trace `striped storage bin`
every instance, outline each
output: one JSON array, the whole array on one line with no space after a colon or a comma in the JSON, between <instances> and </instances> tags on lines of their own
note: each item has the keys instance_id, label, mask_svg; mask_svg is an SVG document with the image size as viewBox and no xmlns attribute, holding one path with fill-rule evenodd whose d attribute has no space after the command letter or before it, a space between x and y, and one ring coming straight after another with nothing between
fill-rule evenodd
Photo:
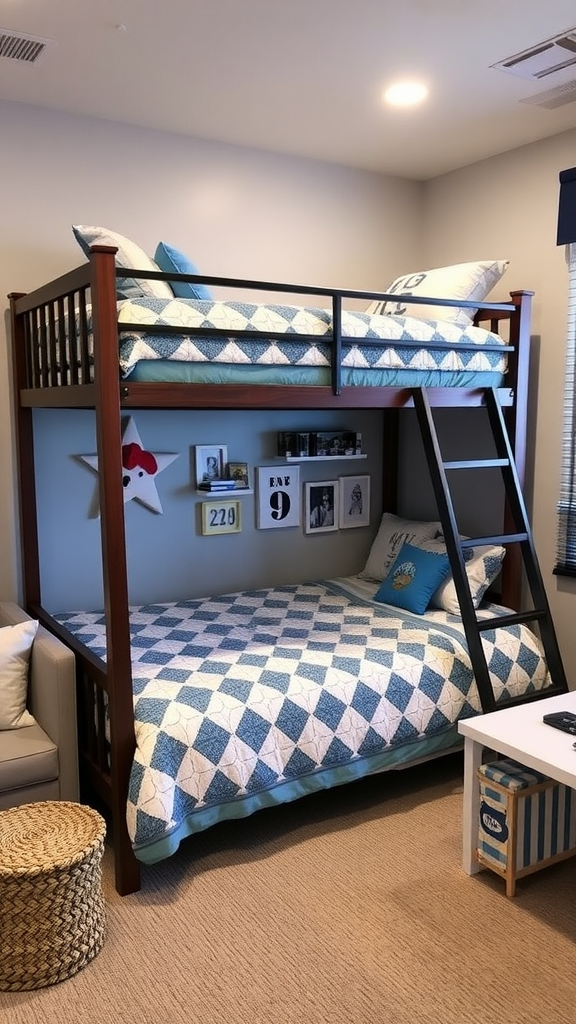
<instances>
[{"instance_id":1,"label":"striped storage bin","mask_svg":"<svg viewBox=\"0 0 576 1024\"><path fill-rule=\"evenodd\" d=\"M480 766L478 774L480 782L480 807L477 857L480 864L491 869L506 879L506 896L514 896L516 880L541 868L576 854L576 792L540 773L509 759L503 759Z\"/></svg>"}]
</instances>

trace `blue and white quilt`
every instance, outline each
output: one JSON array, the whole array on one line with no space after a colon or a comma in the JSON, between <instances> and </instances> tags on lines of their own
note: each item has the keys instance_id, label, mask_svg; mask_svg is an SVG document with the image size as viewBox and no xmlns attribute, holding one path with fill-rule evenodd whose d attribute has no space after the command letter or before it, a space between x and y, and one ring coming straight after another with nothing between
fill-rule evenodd
<instances>
[{"instance_id":1,"label":"blue and white quilt","mask_svg":"<svg viewBox=\"0 0 576 1024\"><path fill-rule=\"evenodd\" d=\"M155 360L281 367L330 367L331 361L332 312L326 309L262 303L141 297L119 301L120 343L120 364L123 377L130 375L139 361ZM504 346L505 342L496 334L476 326L462 327L450 321L435 321L403 316L377 315L343 310L342 315L343 367L347 369L490 372L504 374L507 353L485 349L486 344ZM154 326L170 326L225 331L256 331L262 338L155 334ZM270 334L285 334L285 339L269 338ZM407 342L418 343L416 347L402 345ZM305 340L304 335L312 337L313 341Z\"/></svg>"},{"instance_id":2,"label":"blue and white quilt","mask_svg":"<svg viewBox=\"0 0 576 1024\"><path fill-rule=\"evenodd\" d=\"M481 708L459 618L438 610L417 617L371 600L377 585L352 578L301 585L283 586L202 599L136 607L130 610L136 745L127 810L128 827L137 858L150 864L175 852L182 838L224 819L242 817L258 809L366 775L378 769L420 759L428 744L443 744L458 719L477 714ZM496 697L528 693L546 684L547 674L538 641L526 626L517 625L482 633ZM105 659L105 622L102 613L65 613L55 617L96 654Z\"/></svg>"}]
</instances>

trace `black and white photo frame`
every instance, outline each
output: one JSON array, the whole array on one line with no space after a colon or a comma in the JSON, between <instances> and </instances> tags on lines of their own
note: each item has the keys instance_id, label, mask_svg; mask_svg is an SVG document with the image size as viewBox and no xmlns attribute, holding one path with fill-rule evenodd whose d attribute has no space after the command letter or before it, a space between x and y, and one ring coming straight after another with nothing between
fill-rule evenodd
<instances>
[{"instance_id":1,"label":"black and white photo frame","mask_svg":"<svg viewBox=\"0 0 576 1024\"><path fill-rule=\"evenodd\" d=\"M304 524L306 533L318 534L338 530L338 480L333 480L308 482L305 485L305 517Z\"/></svg>"},{"instance_id":2,"label":"black and white photo frame","mask_svg":"<svg viewBox=\"0 0 576 1024\"><path fill-rule=\"evenodd\" d=\"M212 480L219 479L224 479L227 462L227 445L210 444L208 445L195 445L195 461L196 483L197 487Z\"/></svg>"},{"instance_id":3,"label":"black and white photo frame","mask_svg":"<svg viewBox=\"0 0 576 1024\"><path fill-rule=\"evenodd\" d=\"M340 529L368 526L370 522L370 475L360 475L358 476L345 476L339 478L339 515L338 520Z\"/></svg>"}]
</instances>

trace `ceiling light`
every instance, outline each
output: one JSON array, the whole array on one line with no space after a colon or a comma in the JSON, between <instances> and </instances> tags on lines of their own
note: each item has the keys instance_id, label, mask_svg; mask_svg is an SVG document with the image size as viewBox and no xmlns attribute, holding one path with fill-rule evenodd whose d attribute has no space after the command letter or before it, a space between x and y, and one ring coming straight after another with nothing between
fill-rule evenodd
<instances>
[{"instance_id":1,"label":"ceiling light","mask_svg":"<svg viewBox=\"0 0 576 1024\"><path fill-rule=\"evenodd\" d=\"M386 103L393 106L405 107L418 105L426 99L428 95L428 87L422 83L414 81L401 81L393 84L385 89L383 93L383 98Z\"/></svg>"}]
</instances>

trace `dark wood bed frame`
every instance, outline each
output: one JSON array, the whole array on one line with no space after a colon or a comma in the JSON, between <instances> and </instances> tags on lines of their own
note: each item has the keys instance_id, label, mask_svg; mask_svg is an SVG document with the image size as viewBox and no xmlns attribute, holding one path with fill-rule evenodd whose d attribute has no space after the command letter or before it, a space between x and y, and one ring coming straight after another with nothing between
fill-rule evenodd
<instances>
[{"instance_id":1,"label":"dark wood bed frame","mask_svg":"<svg viewBox=\"0 0 576 1024\"><path fill-rule=\"evenodd\" d=\"M83 781L109 810L115 855L117 889L122 895L137 890L140 884L140 866L133 853L126 826L126 803L130 772L135 749L121 453L121 415L131 409L326 409L381 408L389 444L384 463L383 508L395 512L398 458L398 411L414 403L410 388L343 387L340 380L341 309L344 299L394 298L380 293L303 287L180 274L181 280L302 296L315 295L332 304L334 360L331 386L267 386L145 383L120 381L118 359L117 279L135 274L115 268L115 248L94 246L88 263L28 294L11 293L12 352L20 494L20 517L24 606L74 650L77 662L80 755ZM42 605L35 485L33 409L37 408L86 408L95 409L98 454L104 600L107 628L107 660L104 664L54 620ZM503 409L520 483L525 479L531 291L513 291L509 302L488 305L477 313L475 321L503 336L510 346L506 387L498 390L498 399ZM476 407L485 404L485 389L430 388L427 396L434 407ZM502 601L512 608L520 608L521 560L512 544L503 565ZM110 754L105 738L105 699L109 706ZM87 325L90 304L93 324L93 363ZM141 278L174 280L174 275L142 273Z\"/></svg>"}]
</instances>

